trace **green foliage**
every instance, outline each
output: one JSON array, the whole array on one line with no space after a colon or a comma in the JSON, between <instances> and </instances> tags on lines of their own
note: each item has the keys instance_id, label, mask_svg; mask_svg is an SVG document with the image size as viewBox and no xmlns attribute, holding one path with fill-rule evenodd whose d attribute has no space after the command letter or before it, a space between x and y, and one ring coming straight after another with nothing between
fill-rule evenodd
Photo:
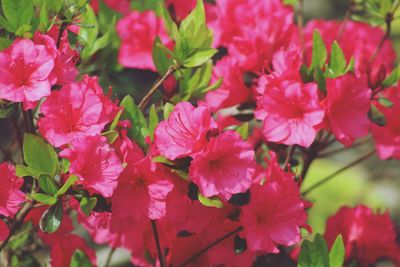
<instances>
[{"instance_id":1,"label":"green foliage","mask_svg":"<svg viewBox=\"0 0 400 267\"><path fill-rule=\"evenodd\" d=\"M385 115L374 105L371 105L368 113L368 117L369 117L371 121L379 126L384 126L388 123L387 122Z\"/></svg>"},{"instance_id":2,"label":"green foliage","mask_svg":"<svg viewBox=\"0 0 400 267\"><path fill-rule=\"evenodd\" d=\"M56 195L56 196L60 196L65 194L70 187L77 181L80 179L75 175L70 175L67 180L61 188L57 190Z\"/></svg>"},{"instance_id":3,"label":"green foliage","mask_svg":"<svg viewBox=\"0 0 400 267\"><path fill-rule=\"evenodd\" d=\"M210 207L221 208L224 206L223 203L218 197L214 196L209 198L204 196L199 192L198 195L198 199L202 205L207 206L205 207Z\"/></svg>"},{"instance_id":4,"label":"green foliage","mask_svg":"<svg viewBox=\"0 0 400 267\"><path fill-rule=\"evenodd\" d=\"M248 138L249 134L249 123L247 122L245 123L244 123L238 127L237 126L236 132L238 132L245 141Z\"/></svg>"},{"instance_id":5,"label":"green foliage","mask_svg":"<svg viewBox=\"0 0 400 267\"><path fill-rule=\"evenodd\" d=\"M400 79L400 65L399 65L397 66L396 66L388 77L383 81L382 86L384 88L386 88L394 85L397 84Z\"/></svg>"},{"instance_id":6,"label":"green foliage","mask_svg":"<svg viewBox=\"0 0 400 267\"><path fill-rule=\"evenodd\" d=\"M90 260L86 254L82 251L78 249L74 252L74 253L71 258L70 267L92 267L91 261Z\"/></svg>"},{"instance_id":7,"label":"green foliage","mask_svg":"<svg viewBox=\"0 0 400 267\"><path fill-rule=\"evenodd\" d=\"M323 237L319 234L317 234L312 242L308 240L303 241L300 253L297 267L341 267L344 261L344 246L342 238L339 234L330 252L329 251L326 242Z\"/></svg>"},{"instance_id":8,"label":"green foliage","mask_svg":"<svg viewBox=\"0 0 400 267\"><path fill-rule=\"evenodd\" d=\"M21 28L30 30L30 23L34 14L34 10L33 5L31 0L2 0L2 8L4 13L5 19L3 18L1 19L0 24L7 30L15 33L19 31L21 32ZM23 34L16 34L21 36Z\"/></svg>"},{"instance_id":9,"label":"green foliage","mask_svg":"<svg viewBox=\"0 0 400 267\"><path fill-rule=\"evenodd\" d=\"M28 168L32 170L31 174L32 173L45 174L53 176L57 173L58 167L58 158L57 154L50 144L46 143L43 139L38 136L31 134L25 134L23 144L23 150L24 160L28 167Z\"/></svg>"},{"instance_id":10,"label":"green foliage","mask_svg":"<svg viewBox=\"0 0 400 267\"><path fill-rule=\"evenodd\" d=\"M170 113L174 110L175 106L172 104L167 102L164 106L163 109L163 116L164 120L167 120L169 117Z\"/></svg>"},{"instance_id":11,"label":"green foliage","mask_svg":"<svg viewBox=\"0 0 400 267\"><path fill-rule=\"evenodd\" d=\"M89 216L91 212L96 205L97 203L97 198L95 197L86 197L86 196L81 199L80 204L81 210L86 214L84 215Z\"/></svg>"},{"instance_id":12,"label":"green foliage","mask_svg":"<svg viewBox=\"0 0 400 267\"><path fill-rule=\"evenodd\" d=\"M141 110L135 103L131 96L127 95L121 102L120 105L125 109L121 117L124 121L126 119L131 122L132 126L128 131L128 136L137 142L140 147L145 148L146 144L145 143L145 137L149 135L149 131L148 129L146 120Z\"/></svg>"},{"instance_id":13,"label":"green foliage","mask_svg":"<svg viewBox=\"0 0 400 267\"><path fill-rule=\"evenodd\" d=\"M61 224L63 213L62 201L58 200L55 204L48 208L43 214L40 220L39 225L40 228L43 232L48 233L54 233L58 229Z\"/></svg>"},{"instance_id":14,"label":"green foliage","mask_svg":"<svg viewBox=\"0 0 400 267\"><path fill-rule=\"evenodd\" d=\"M354 13L351 18L354 20L368 23L374 26L384 25L387 21L388 14L392 14L393 11L394 13L396 1L392 0L354 0Z\"/></svg>"},{"instance_id":15,"label":"green foliage","mask_svg":"<svg viewBox=\"0 0 400 267\"><path fill-rule=\"evenodd\" d=\"M58 190L58 186L56 184L54 180L51 176L45 175L40 175L38 180L40 188L47 194L50 195L54 195L56 194Z\"/></svg>"},{"instance_id":16,"label":"green foliage","mask_svg":"<svg viewBox=\"0 0 400 267\"><path fill-rule=\"evenodd\" d=\"M149 112L149 133L152 140L154 140L154 133L155 129L159 122L159 120L155 106L156 105L152 105Z\"/></svg>"},{"instance_id":17,"label":"green foliage","mask_svg":"<svg viewBox=\"0 0 400 267\"><path fill-rule=\"evenodd\" d=\"M310 69L321 68L324 66L327 58L327 50L324 42L318 30L314 30L313 37L312 61L311 64Z\"/></svg>"},{"instance_id":18,"label":"green foliage","mask_svg":"<svg viewBox=\"0 0 400 267\"><path fill-rule=\"evenodd\" d=\"M39 202L46 205L53 205L57 202L57 198L53 196L48 195L40 193L36 193L30 196L32 197L32 198L38 202Z\"/></svg>"},{"instance_id":19,"label":"green foliage","mask_svg":"<svg viewBox=\"0 0 400 267\"><path fill-rule=\"evenodd\" d=\"M15 104L11 103L8 104L0 105L0 119L9 118L15 113L16 109L17 109Z\"/></svg>"}]
</instances>

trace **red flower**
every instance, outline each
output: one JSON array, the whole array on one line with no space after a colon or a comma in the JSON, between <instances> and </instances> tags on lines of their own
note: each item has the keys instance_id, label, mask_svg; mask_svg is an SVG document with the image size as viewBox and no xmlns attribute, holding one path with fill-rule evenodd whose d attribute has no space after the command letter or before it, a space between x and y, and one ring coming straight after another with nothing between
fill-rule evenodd
<instances>
[{"instance_id":1,"label":"red flower","mask_svg":"<svg viewBox=\"0 0 400 267\"><path fill-rule=\"evenodd\" d=\"M379 126L374 123L371 123L371 128L373 137L376 145L376 149L379 157L383 160L391 158L400 159L400 122L399 118L400 110L400 95L399 91L400 87L399 85L396 87L385 89L383 96L388 98L393 104L393 107L388 108L377 104L378 109L383 113L385 117L387 122L385 126Z\"/></svg>"},{"instance_id":2,"label":"red flower","mask_svg":"<svg viewBox=\"0 0 400 267\"><path fill-rule=\"evenodd\" d=\"M207 134L211 131L217 130L217 126L211 116L209 109L205 106L201 105L195 109L189 102L182 102L177 104L174 110L166 121L161 122L155 130L155 140L154 142L160 153L162 155L171 160L182 157L191 156L201 151L205 146L207 142Z\"/></svg>"},{"instance_id":3,"label":"red flower","mask_svg":"<svg viewBox=\"0 0 400 267\"><path fill-rule=\"evenodd\" d=\"M169 40L164 29L161 19L157 18L153 12L149 11L142 12L134 11L120 20L117 24L117 31L122 41L121 47L120 47L118 59L119 63L125 67L132 68L156 70L152 59L152 49L154 40L158 35L165 44Z\"/></svg>"},{"instance_id":4,"label":"red flower","mask_svg":"<svg viewBox=\"0 0 400 267\"><path fill-rule=\"evenodd\" d=\"M176 18L177 21L181 21L195 8L196 4L196 0L166 0L166 6L171 10L172 8L173 12L171 13L175 14Z\"/></svg>"},{"instance_id":5,"label":"red flower","mask_svg":"<svg viewBox=\"0 0 400 267\"><path fill-rule=\"evenodd\" d=\"M332 131L337 139L346 146L350 146L356 139L367 135L369 130L370 122L367 115L370 105L371 91L368 87L364 78L356 78L352 73L338 78L327 80L327 96L325 101L326 107L326 118L329 129Z\"/></svg>"},{"instance_id":6,"label":"red flower","mask_svg":"<svg viewBox=\"0 0 400 267\"><path fill-rule=\"evenodd\" d=\"M50 75L54 67L54 57L49 53L44 45L35 45L31 40L25 39L18 39L8 48L0 53L0 98L14 102L23 102L25 110L33 108L36 102L42 98L50 95L51 85Z\"/></svg>"},{"instance_id":7,"label":"red flower","mask_svg":"<svg viewBox=\"0 0 400 267\"><path fill-rule=\"evenodd\" d=\"M300 231L300 227L306 227L307 214L305 210L306 204L301 198L298 186L295 182L293 174L283 172L276 161L275 156L270 163L267 172L267 177L264 185L255 184L250 188L251 198L249 204L244 206L240 215L240 220L244 228L244 232L243 236L246 238L248 249L255 252L258 251L266 253L279 253L278 245L290 246L299 242L301 238Z\"/></svg>"},{"instance_id":8,"label":"red flower","mask_svg":"<svg viewBox=\"0 0 400 267\"><path fill-rule=\"evenodd\" d=\"M216 195L221 196L228 201L233 194L245 192L250 187L252 180L252 176L255 170L254 155L254 151L251 145L241 139L239 134L233 131L226 131L216 137L211 139L202 152L194 156L189 171L189 175L192 181L197 184L202 195L209 197Z\"/></svg>"},{"instance_id":9,"label":"red flower","mask_svg":"<svg viewBox=\"0 0 400 267\"><path fill-rule=\"evenodd\" d=\"M394 261L399 265L400 263L400 247L396 242L396 231L388 212L381 214L374 214L370 208L361 205L354 208L343 207L333 216L328 219L325 235L327 241L330 247L340 233L342 235L346 250L346 259L355 259L363 266L368 266L375 263L382 258L388 258Z\"/></svg>"},{"instance_id":10,"label":"red flower","mask_svg":"<svg viewBox=\"0 0 400 267\"><path fill-rule=\"evenodd\" d=\"M111 101L108 97L103 95L103 91L98 83L97 78L92 78L88 76L84 76L83 81L69 84L64 86L61 90L52 92L52 95L45 100L40 109L43 116L38 122L39 130L44 137L52 144L57 147L70 143L75 138L82 138L88 136L94 136L100 134L106 124L113 120L119 110Z\"/></svg>"},{"instance_id":11,"label":"red flower","mask_svg":"<svg viewBox=\"0 0 400 267\"><path fill-rule=\"evenodd\" d=\"M150 157L145 157L145 158L133 164L129 164L121 175L119 179L118 185L112 197L113 209L113 217L121 219L129 218L133 222L138 222L146 218L155 219L159 219L165 216L166 204L166 198L173 188L173 184L170 180L171 175L169 171L162 166L152 163Z\"/></svg>"},{"instance_id":12,"label":"red flower","mask_svg":"<svg viewBox=\"0 0 400 267\"><path fill-rule=\"evenodd\" d=\"M6 163L2 163L0 166L0 215L3 215L7 217L12 216L17 213L19 209L21 204L25 201L25 195L20 189L23 183L23 179L19 178L15 174L15 168L13 165Z\"/></svg>"},{"instance_id":13,"label":"red flower","mask_svg":"<svg viewBox=\"0 0 400 267\"><path fill-rule=\"evenodd\" d=\"M9 233L9 229L7 225L4 221L0 220L0 241L2 241L6 239L8 237Z\"/></svg>"},{"instance_id":14,"label":"red flower","mask_svg":"<svg viewBox=\"0 0 400 267\"><path fill-rule=\"evenodd\" d=\"M102 194L105 197L111 197L117 185L117 180L123 169L122 165L120 160L112 148L108 144L106 138L101 136L90 136L84 138L74 139L71 143L71 147L63 150L60 154L60 156L66 158L71 162L70 169L70 174L75 174L80 178L79 183L91 191Z\"/></svg>"},{"instance_id":15,"label":"red flower","mask_svg":"<svg viewBox=\"0 0 400 267\"><path fill-rule=\"evenodd\" d=\"M317 132L317 126L322 122L324 115L324 110L320 104L318 98L318 89L316 83L303 84L301 81L293 80L289 77L285 76L267 81L267 77L260 77L259 86L265 86L263 95L258 98L257 109L255 114L257 119L263 120L263 133L266 140L271 142L282 143L288 145L297 144L306 147L310 146L314 140Z\"/></svg>"}]
</instances>

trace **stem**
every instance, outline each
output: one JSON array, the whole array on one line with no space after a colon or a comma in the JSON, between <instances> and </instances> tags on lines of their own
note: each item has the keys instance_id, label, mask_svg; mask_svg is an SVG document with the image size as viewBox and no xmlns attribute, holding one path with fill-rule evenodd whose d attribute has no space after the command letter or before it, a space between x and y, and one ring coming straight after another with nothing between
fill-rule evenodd
<instances>
[{"instance_id":1,"label":"stem","mask_svg":"<svg viewBox=\"0 0 400 267\"><path fill-rule=\"evenodd\" d=\"M68 25L68 23L66 22L62 22L61 26L60 27L58 36L56 45L59 50L60 47L63 34L66 29Z\"/></svg>"},{"instance_id":2,"label":"stem","mask_svg":"<svg viewBox=\"0 0 400 267\"><path fill-rule=\"evenodd\" d=\"M141 110L144 110L146 107L149 101L153 95L166 79L175 72L178 68L178 66L177 65L173 65L169 67L167 71L152 87L149 91L143 98L138 105Z\"/></svg>"},{"instance_id":3,"label":"stem","mask_svg":"<svg viewBox=\"0 0 400 267\"><path fill-rule=\"evenodd\" d=\"M351 9L352 5L352 1L350 1L349 6L347 10L344 18L341 24L340 28L338 32L337 38L336 38L338 42L339 42L343 34L346 27L347 21L348 21L350 17L352 12Z\"/></svg>"},{"instance_id":4,"label":"stem","mask_svg":"<svg viewBox=\"0 0 400 267\"><path fill-rule=\"evenodd\" d=\"M388 39L390 37L391 31L391 23L393 19L393 15L392 13L388 13L386 17L386 32L382 39L381 40L377 48L374 52L369 61L369 63L372 63L375 59L379 53L383 46L387 38ZM398 7L398 6L394 9L396 10Z\"/></svg>"},{"instance_id":5,"label":"stem","mask_svg":"<svg viewBox=\"0 0 400 267\"><path fill-rule=\"evenodd\" d=\"M105 265L103 266L106 267L110 266L111 261L112 257L116 250L116 248L112 248L108 254Z\"/></svg>"},{"instance_id":6,"label":"stem","mask_svg":"<svg viewBox=\"0 0 400 267\"><path fill-rule=\"evenodd\" d=\"M187 266L189 264L195 260L200 256L219 243L237 233L243 230L243 227L241 226L237 228L230 232L229 232L215 241L211 243L193 255L188 259L178 266L181 267Z\"/></svg>"},{"instance_id":7,"label":"stem","mask_svg":"<svg viewBox=\"0 0 400 267\"><path fill-rule=\"evenodd\" d=\"M375 154L375 150L370 151L370 152L354 161L338 170L325 178L321 180L313 185L312 185L303 192L303 196L305 196L315 189L329 181L335 177L339 174L348 169L357 165L370 157Z\"/></svg>"},{"instance_id":8,"label":"stem","mask_svg":"<svg viewBox=\"0 0 400 267\"><path fill-rule=\"evenodd\" d=\"M26 203L17 214L15 218L15 222L10 228L10 233L0 246L0 252L4 249L10 240L13 235L14 235L23 224L25 218L33 208L34 206L34 202L28 202L30 203Z\"/></svg>"},{"instance_id":9,"label":"stem","mask_svg":"<svg viewBox=\"0 0 400 267\"><path fill-rule=\"evenodd\" d=\"M340 152L347 151L349 149L358 147L366 143L369 140L366 140L359 142L350 147L344 147L329 151L318 155L319 158L325 158Z\"/></svg>"},{"instance_id":10,"label":"stem","mask_svg":"<svg viewBox=\"0 0 400 267\"><path fill-rule=\"evenodd\" d=\"M297 23L299 30L300 39L302 55L304 52L305 47L304 28L304 19L303 15L304 11L304 2L303 0L299 0L298 2L297 19Z\"/></svg>"},{"instance_id":11,"label":"stem","mask_svg":"<svg viewBox=\"0 0 400 267\"><path fill-rule=\"evenodd\" d=\"M289 146L285 161L284 162L283 167L285 170L291 160L295 151L296 147L293 145L291 146Z\"/></svg>"},{"instance_id":12,"label":"stem","mask_svg":"<svg viewBox=\"0 0 400 267\"><path fill-rule=\"evenodd\" d=\"M156 244L158 256L160 263L160 267L165 267L164 259L164 255L163 255L161 247L159 238L157 229L156 222L155 220L151 220L151 224L154 237Z\"/></svg>"}]
</instances>

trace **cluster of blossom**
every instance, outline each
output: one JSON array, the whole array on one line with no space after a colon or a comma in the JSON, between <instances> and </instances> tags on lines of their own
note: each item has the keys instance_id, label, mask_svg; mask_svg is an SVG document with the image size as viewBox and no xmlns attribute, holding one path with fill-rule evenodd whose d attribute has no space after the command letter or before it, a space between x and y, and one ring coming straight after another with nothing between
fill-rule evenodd
<instances>
[{"instance_id":1,"label":"cluster of blossom","mask_svg":"<svg viewBox=\"0 0 400 267\"><path fill-rule=\"evenodd\" d=\"M380 29L359 22L309 21L302 32L294 22L294 10L279 0L262 1L256 0L218 0L206 6L209 27L214 31L214 46L228 52L213 67L213 79L224 78L222 86L206 95L205 100L194 104L186 101L176 104L169 117L156 126L153 139L147 136L145 149L128 137L129 129L136 126L123 119L116 124L117 137L111 141L103 134L123 109L108 95L104 94L97 77L83 76L78 78L77 62L80 55L68 43L68 31L79 31L71 26L63 33L58 45L59 30L56 25L46 34L36 33L32 39L16 39L10 47L0 52L0 99L23 104L24 111L38 107L37 132L59 152L59 157L69 161L69 171L60 178L64 183L72 173L79 178L72 189L84 190L97 198L97 205L88 216L75 198L67 194L62 197L64 215L60 228L53 234L42 233L37 226L46 206L35 207L24 220L37 228L37 234L50 249L52 266L67 266L76 249L83 251L96 264L95 252L83 238L73 233L71 211L77 212L77 220L87 231L94 242L116 248L123 247L131 252L133 263L138 266L151 266L165 260L168 267L185 265L191 256L227 234L224 239L190 262L191 266L250 266L258 256L282 251L302 241L301 229L312 230L307 224L307 209L313 206L301 196L299 174L279 163L277 153L273 151L274 144L310 148L321 131L330 133L345 146L350 146L358 139L372 133L380 159L400 158L400 89L397 85L381 91L383 79L393 70L395 54L389 39L376 52L385 33ZM374 214L367 206L344 208L328 220L325 236L330 247L340 233L344 238L347 260L354 259L366 267L384 256L400 264L400 247L396 242L395 228L388 214ZM152 45L157 35L168 46L173 46L161 19L152 11L129 11L129 1L108 1L104 4L124 15L116 26L121 42L118 59L121 65L128 68L155 70L152 54ZM347 60L354 59L354 71L326 81L326 93L321 93L316 81L306 82L300 73L302 65L310 66L312 59L312 34L317 28L330 52L333 41L337 40ZM4 162L0 167L0 218L12 218L27 200L21 188L23 180L15 175L15 166ZM241 123L232 117L222 117L220 110L237 106L253 109L256 120L262 123L262 129L255 129L247 140L229 126ZM195 5L195 1L181 0L168 0L167 4L176 21L182 20ZM377 126L367 116L372 105L386 116L386 126ZM259 141L272 146L262 161L258 153ZM0 240L5 240L10 233L7 224L0 219ZM377 101L377 96L385 97L394 104L389 109ZM153 235L156 226L164 258L160 259L157 243ZM238 240L246 243L240 250L235 247ZM91 1L95 11L98 1Z\"/></svg>"}]
</instances>

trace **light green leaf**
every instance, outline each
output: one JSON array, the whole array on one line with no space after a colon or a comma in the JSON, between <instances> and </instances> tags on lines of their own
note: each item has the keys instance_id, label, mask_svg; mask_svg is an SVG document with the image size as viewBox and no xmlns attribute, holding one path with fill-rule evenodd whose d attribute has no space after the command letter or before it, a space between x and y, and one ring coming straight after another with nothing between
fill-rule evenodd
<instances>
[{"instance_id":1,"label":"light green leaf","mask_svg":"<svg viewBox=\"0 0 400 267\"><path fill-rule=\"evenodd\" d=\"M77 181L79 180L79 177L73 174L69 176L67 180L61 188L56 192L56 196L60 196L65 194L70 187Z\"/></svg>"},{"instance_id":2,"label":"light green leaf","mask_svg":"<svg viewBox=\"0 0 400 267\"><path fill-rule=\"evenodd\" d=\"M80 202L80 206L82 210L85 214L87 216L89 216L94 207L95 207L97 203L97 199L96 197L86 198L88 197L83 197Z\"/></svg>"},{"instance_id":3,"label":"light green leaf","mask_svg":"<svg viewBox=\"0 0 400 267\"><path fill-rule=\"evenodd\" d=\"M340 235L338 235L333 245L329 254L329 259L330 267L342 267L344 262L345 254L345 249L342 236Z\"/></svg>"},{"instance_id":4,"label":"light green leaf","mask_svg":"<svg viewBox=\"0 0 400 267\"><path fill-rule=\"evenodd\" d=\"M36 193L30 196L38 202L42 203L46 205L53 205L57 202L57 198L53 196L48 195L40 193Z\"/></svg>"},{"instance_id":5,"label":"light green leaf","mask_svg":"<svg viewBox=\"0 0 400 267\"><path fill-rule=\"evenodd\" d=\"M145 137L149 135L149 133L146 120L141 110L135 103L131 96L128 95L121 101L120 106L124 107L124 111L121 117L130 121L132 126L128 131L128 136L136 141L140 147L145 148L146 144L145 143Z\"/></svg>"},{"instance_id":6,"label":"light green leaf","mask_svg":"<svg viewBox=\"0 0 400 267\"><path fill-rule=\"evenodd\" d=\"M40 173L39 173L31 168L28 167L23 165L18 164L16 167L16 175L19 177L24 177L31 176L37 178L40 176Z\"/></svg>"},{"instance_id":7,"label":"light green leaf","mask_svg":"<svg viewBox=\"0 0 400 267\"><path fill-rule=\"evenodd\" d=\"M400 65L399 65L395 68L394 68L390 75L384 80L382 84L383 88L386 88L396 84L399 81L400 77Z\"/></svg>"},{"instance_id":8,"label":"light green leaf","mask_svg":"<svg viewBox=\"0 0 400 267\"><path fill-rule=\"evenodd\" d=\"M47 175L40 175L38 180L40 188L47 194L49 195L53 195L57 192L58 188L54 180L51 176Z\"/></svg>"},{"instance_id":9,"label":"light green leaf","mask_svg":"<svg viewBox=\"0 0 400 267\"><path fill-rule=\"evenodd\" d=\"M53 176L56 174L58 167L58 157L55 151L50 144L46 143L43 139L38 136L31 134L26 133L24 137L23 150L24 160L28 167L41 174L47 174Z\"/></svg>"},{"instance_id":10,"label":"light green leaf","mask_svg":"<svg viewBox=\"0 0 400 267\"><path fill-rule=\"evenodd\" d=\"M96 16L93 10L90 6L91 5L86 5L86 12L81 15L80 19L80 23L88 25L92 25L91 26L90 28L86 27L81 27L78 35L85 43L85 49L89 49L90 50L97 38L99 30Z\"/></svg>"},{"instance_id":11,"label":"light green leaf","mask_svg":"<svg viewBox=\"0 0 400 267\"><path fill-rule=\"evenodd\" d=\"M4 14L6 18L15 31L21 27L22 25L27 24L29 25L33 17L34 13L33 5L31 0L2 0L2 6Z\"/></svg>"},{"instance_id":12,"label":"light green leaf","mask_svg":"<svg viewBox=\"0 0 400 267\"><path fill-rule=\"evenodd\" d=\"M326 81L324 74L320 68L318 67L316 67L315 70L315 79L318 85L318 89L325 95L327 94Z\"/></svg>"},{"instance_id":13,"label":"light green leaf","mask_svg":"<svg viewBox=\"0 0 400 267\"><path fill-rule=\"evenodd\" d=\"M199 192L198 194L198 198L202 205L207 206L205 207L209 207L222 208L224 206L222 201L217 197L216 196L212 197L209 198L204 196Z\"/></svg>"},{"instance_id":14,"label":"light green leaf","mask_svg":"<svg viewBox=\"0 0 400 267\"><path fill-rule=\"evenodd\" d=\"M104 131L101 135L106 137L108 141L109 144L115 143L113 142L118 138L119 134L117 131L113 130L105 132Z\"/></svg>"},{"instance_id":15,"label":"light green leaf","mask_svg":"<svg viewBox=\"0 0 400 267\"><path fill-rule=\"evenodd\" d=\"M206 49L200 49L192 56L185 60L185 61L183 64L184 67L190 68L197 67L205 63L206 62L214 56L217 52L217 50L213 48L208 48Z\"/></svg>"},{"instance_id":16,"label":"light green leaf","mask_svg":"<svg viewBox=\"0 0 400 267\"><path fill-rule=\"evenodd\" d=\"M152 54L153 62L156 68L160 75L164 75L172 64L173 64L172 59L168 58L167 54L169 50L163 45L159 37L157 36L154 41L153 45Z\"/></svg>"},{"instance_id":17,"label":"light green leaf","mask_svg":"<svg viewBox=\"0 0 400 267\"><path fill-rule=\"evenodd\" d=\"M383 106L387 108L390 108L394 106L392 105L394 105L392 101L391 101L387 98L383 97L379 97L378 100L379 103Z\"/></svg>"},{"instance_id":18,"label":"light green leaf","mask_svg":"<svg viewBox=\"0 0 400 267\"><path fill-rule=\"evenodd\" d=\"M174 110L175 106L172 104L167 102L164 106L163 109L163 114L164 120L167 120L169 117L170 113Z\"/></svg>"},{"instance_id":19,"label":"light green leaf","mask_svg":"<svg viewBox=\"0 0 400 267\"><path fill-rule=\"evenodd\" d=\"M159 120L154 103L150 108L149 115L149 133L152 140L154 140L154 135L155 129L157 126L159 122Z\"/></svg>"},{"instance_id":20,"label":"light green leaf","mask_svg":"<svg viewBox=\"0 0 400 267\"><path fill-rule=\"evenodd\" d=\"M249 123L247 122L239 126L236 130L236 132L240 134L240 135L245 141L248 138L249 134Z\"/></svg>"},{"instance_id":21,"label":"light green leaf","mask_svg":"<svg viewBox=\"0 0 400 267\"><path fill-rule=\"evenodd\" d=\"M324 42L318 30L314 30L313 37L312 61L310 68L310 69L314 69L318 67L322 69L325 64L327 57L327 50Z\"/></svg>"},{"instance_id":22,"label":"light green leaf","mask_svg":"<svg viewBox=\"0 0 400 267\"><path fill-rule=\"evenodd\" d=\"M341 48L338 43L335 40L332 46L330 59L329 66L330 73L329 77L331 78L335 78L340 76L344 74L347 66L347 64L345 56Z\"/></svg>"}]
</instances>

